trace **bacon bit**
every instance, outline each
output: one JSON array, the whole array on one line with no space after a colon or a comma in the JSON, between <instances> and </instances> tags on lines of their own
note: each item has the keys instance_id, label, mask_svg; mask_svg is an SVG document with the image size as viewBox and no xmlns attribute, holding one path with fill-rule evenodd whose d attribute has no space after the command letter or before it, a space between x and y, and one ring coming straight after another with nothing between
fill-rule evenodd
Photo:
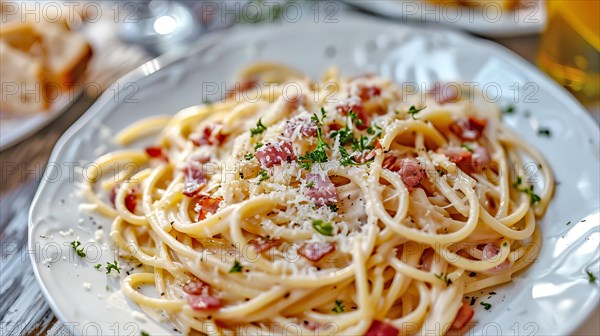
<instances>
[{"instance_id":1,"label":"bacon bit","mask_svg":"<svg viewBox=\"0 0 600 336\"><path fill-rule=\"evenodd\" d=\"M126 195L124 201L126 207L129 212L134 213L135 213L135 209L137 205L137 198L134 191L133 190L129 190ZM112 204L114 208L115 206L116 195L121 185L119 184L115 184L111 190L109 197L111 204Z\"/></svg>"},{"instance_id":2,"label":"bacon bit","mask_svg":"<svg viewBox=\"0 0 600 336\"><path fill-rule=\"evenodd\" d=\"M438 152L448 157L453 162L463 171L469 174L475 172L479 172L491 162L491 157L487 149L481 146L473 146L473 153L462 147L453 146L445 149L438 149Z\"/></svg>"},{"instance_id":3,"label":"bacon bit","mask_svg":"<svg viewBox=\"0 0 600 336\"><path fill-rule=\"evenodd\" d=\"M153 158L157 158L166 159L166 157L163 151L162 147L158 146L151 146L145 148L145 151L149 157Z\"/></svg>"},{"instance_id":4,"label":"bacon bit","mask_svg":"<svg viewBox=\"0 0 600 336\"><path fill-rule=\"evenodd\" d=\"M137 205L137 198L135 194L131 193L127 193L127 194L125 197L125 205L129 212L134 213Z\"/></svg>"},{"instance_id":5,"label":"bacon bit","mask_svg":"<svg viewBox=\"0 0 600 336\"><path fill-rule=\"evenodd\" d=\"M352 159L356 162L362 164L375 158L379 149L383 149L382 148L379 138L374 141L374 148L368 151L365 151L361 153L355 153L352 155Z\"/></svg>"},{"instance_id":6,"label":"bacon bit","mask_svg":"<svg viewBox=\"0 0 600 336\"><path fill-rule=\"evenodd\" d=\"M215 324L217 327L222 329L231 328L231 326L229 325L224 321L217 319L213 319Z\"/></svg>"},{"instance_id":7,"label":"bacon bit","mask_svg":"<svg viewBox=\"0 0 600 336\"><path fill-rule=\"evenodd\" d=\"M187 166L183 169L184 175L184 183L183 194L188 197L192 197L196 195L206 184L206 179L201 166L193 161Z\"/></svg>"},{"instance_id":8,"label":"bacon bit","mask_svg":"<svg viewBox=\"0 0 600 336\"><path fill-rule=\"evenodd\" d=\"M310 188L306 189L306 196L310 198L316 205L321 206L330 203L336 203L338 200L338 195L337 190L335 186L331 181L328 175L325 175L309 173L305 176L308 183L313 182L313 184Z\"/></svg>"},{"instance_id":9,"label":"bacon bit","mask_svg":"<svg viewBox=\"0 0 600 336\"><path fill-rule=\"evenodd\" d=\"M318 322L312 321L304 321L306 325L309 330L317 330L320 326Z\"/></svg>"},{"instance_id":10,"label":"bacon bit","mask_svg":"<svg viewBox=\"0 0 600 336\"><path fill-rule=\"evenodd\" d=\"M296 159L297 157L293 150L292 143L290 142L281 141L276 144L269 143L263 146L256 151L255 156L263 168L268 168L280 164L284 161L289 163Z\"/></svg>"},{"instance_id":11,"label":"bacon bit","mask_svg":"<svg viewBox=\"0 0 600 336\"><path fill-rule=\"evenodd\" d=\"M342 115L347 116L350 111L354 112L357 116L362 122L360 125L356 125L356 129L363 130L367 129L370 121L363 106L361 102L352 101L348 100L345 104L339 105L336 107L336 111Z\"/></svg>"},{"instance_id":12,"label":"bacon bit","mask_svg":"<svg viewBox=\"0 0 600 336\"><path fill-rule=\"evenodd\" d=\"M232 90L228 90L226 96L227 99L234 97L239 93L245 92L254 88L258 86L258 84L256 80L247 80L240 85L240 83L239 82L235 83L235 88Z\"/></svg>"},{"instance_id":13,"label":"bacon bit","mask_svg":"<svg viewBox=\"0 0 600 336\"><path fill-rule=\"evenodd\" d=\"M322 259L327 255L334 252L336 249L336 244L329 242L322 243L314 242L304 243L298 250L298 254L302 256L312 262L318 262Z\"/></svg>"},{"instance_id":14,"label":"bacon bit","mask_svg":"<svg viewBox=\"0 0 600 336\"><path fill-rule=\"evenodd\" d=\"M384 157L382 164L382 168L387 169L392 171L396 171L400 169L396 167L395 166L395 162L396 164L397 157L389 155L391 156L389 156Z\"/></svg>"},{"instance_id":15,"label":"bacon bit","mask_svg":"<svg viewBox=\"0 0 600 336\"><path fill-rule=\"evenodd\" d=\"M482 256L483 260L490 260L494 258L500 251L500 249L493 244L491 243L490 243L485 245L482 251ZM499 265L491 269L490 271L501 271L506 270L509 266L510 268L510 261L507 259Z\"/></svg>"},{"instance_id":16,"label":"bacon bit","mask_svg":"<svg viewBox=\"0 0 600 336\"><path fill-rule=\"evenodd\" d=\"M308 121L302 118L299 118L294 120L286 122L285 129L285 136L291 138L296 131L296 129L299 129L298 133L304 136L313 137L317 136L317 124L313 121Z\"/></svg>"},{"instance_id":17,"label":"bacon bit","mask_svg":"<svg viewBox=\"0 0 600 336\"><path fill-rule=\"evenodd\" d=\"M420 269L426 271L430 271L434 255L434 251L432 248L428 248L426 249L425 249L420 259Z\"/></svg>"},{"instance_id":18,"label":"bacon bit","mask_svg":"<svg viewBox=\"0 0 600 336\"><path fill-rule=\"evenodd\" d=\"M380 88L376 86L367 86L361 85L359 88L359 97L360 97L362 101L367 101L371 99L373 97L380 96L381 94L381 88Z\"/></svg>"},{"instance_id":19,"label":"bacon bit","mask_svg":"<svg viewBox=\"0 0 600 336\"><path fill-rule=\"evenodd\" d=\"M473 310L467 302L463 302L462 306L460 307L454 320L452 324L451 329L456 330L460 330L466 326L470 321L474 315L474 311Z\"/></svg>"},{"instance_id":20,"label":"bacon bit","mask_svg":"<svg viewBox=\"0 0 600 336\"><path fill-rule=\"evenodd\" d=\"M458 147L455 146L444 149L438 149L437 152L442 154L449 158L449 160L453 162L463 171L469 173L473 171L472 163L472 153L463 147Z\"/></svg>"},{"instance_id":21,"label":"bacon bit","mask_svg":"<svg viewBox=\"0 0 600 336\"><path fill-rule=\"evenodd\" d=\"M450 130L462 139L465 140L476 140L482 135L485 128L487 124L487 120L471 116L467 118L461 118L457 120L454 124L450 125Z\"/></svg>"},{"instance_id":22,"label":"bacon bit","mask_svg":"<svg viewBox=\"0 0 600 336\"><path fill-rule=\"evenodd\" d=\"M476 171L480 171L485 167L491 162L491 156L489 152L486 147L480 146L474 146L473 148L473 152L471 160L472 161L472 165Z\"/></svg>"},{"instance_id":23,"label":"bacon bit","mask_svg":"<svg viewBox=\"0 0 600 336\"><path fill-rule=\"evenodd\" d=\"M329 126L328 127L330 131L335 131L339 130L343 128L343 125L336 123L331 123L327 125Z\"/></svg>"},{"instance_id":24,"label":"bacon bit","mask_svg":"<svg viewBox=\"0 0 600 336\"><path fill-rule=\"evenodd\" d=\"M185 293L192 295L200 295L207 292L209 289L209 285L206 283L197 278L194 278L184 285L183 289Z\"/></svg>"},{"instance_id":25,"label":"bacon bit","mask_svg":"<svg viewBox=\"0 0 600 336\"><path fill-rule=\"evenodd\" d=\"M202 294L204 295L188 295L187 299L188 303L194 310L199 311L213 310L221 308L222 306L220 299L214 296L210 295Z\"/></svg>"},{"instance_id":26,"label":"bacon bit","mask_svg":"<svg viewBox=\"0 0 600 336\"><path fill-rule=\"evenodd\" d=\"M221 133L222 125L218 124L213 124L205 127L202 131L200 137L190 137L190 139L195 146L210 145L219 145L225 141L228 135Z\"/></svg>"},{"instance_id":27,"label":"bacon bit","mask_svg":"<svg viewBox=\"0 0 600 336\"><path fill-rule=\"evenodd\" d=\"M432 93L434 96L434 100L439 104L444 104L450 102L454 102L458 101L460 97L460 93L454 85L443 85L439 83L436 83L434 89Z\"/></svg>"},{"instance_id":28,"label":"bacon bit","mask_svg":"<svg viewBox=\"0 0 600 336\"><path fill-rule=\"evenodd\" d=\"M257 251L259 253L261 253L271 249L271 248L276 247L282 244L282 241L278 239L274 239L267 237L259 237L249 241L248 244L252 245Z\"/></svg>"},{"instance_id":29,"label":"bacon bit","mask_svg":"<svg viewBox=\"0 0 600 336\"><path fill-rule=\"evenodd\" d=\"M395 336L399 334L399 330L394 327L393 325L383 322L376 320L374 320L369 328L366 333L365 336Z\"/></svg>"},{"instance_id":30,"label":"bacon bit","mask_svg":"<svg viewBox=\"0 0 600 336\"><path fill-rule=\"evenodd\" d=\"M194 208L195 211L198 212L197 220L204 220L208 214L213 214L218 210L220 202L224 199L221 197L213 197L206 195L201 194Z\"/></svg>"},{"instance_id":31,"label":"bacon bit","mask_svg":"<svg viewBox=\"0 0 600 336\"><path fill-rule=\"evenodd\" d=\"M409 191L410 190L419 184L424 175L422 168L417 160L413 158L398 158L393 156L389 156L385 158L382 164L382 168L396 172L400 175L403 182Z\"/></svg>"}]
</instances>

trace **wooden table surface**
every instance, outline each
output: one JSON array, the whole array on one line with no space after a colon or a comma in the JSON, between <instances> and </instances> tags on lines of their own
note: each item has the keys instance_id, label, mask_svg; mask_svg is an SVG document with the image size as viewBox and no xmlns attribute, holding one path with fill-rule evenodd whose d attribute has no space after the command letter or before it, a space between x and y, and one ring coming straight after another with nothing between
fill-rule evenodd
<instances>
[{"instance_id":1,"label":"wooden table surface","mask_svg":"<svg viewBox=\"0 0 600 336\"><path fill-rule=\"evenodd\" d=\"M70 335L69 331L56 319L44 297L33 273L27 249L28 210L49 156L56 142L66 129L86 111L93 101L83 95L61 116L38 133L17 145L0 152L0 160L2 165L0 191L0 245L1 249L0 274L0 336L9 335ZM534 60L539 40L539 34L520 37L506 38L494 40L530 61ZM590 319L577 331L575 335L600 335L600 311L597 309ZM9 164L16 164L20 167L17 173L5 168ZM594 109L593 115L597 120L598 112Z\"/></svg>"}]
</instances>

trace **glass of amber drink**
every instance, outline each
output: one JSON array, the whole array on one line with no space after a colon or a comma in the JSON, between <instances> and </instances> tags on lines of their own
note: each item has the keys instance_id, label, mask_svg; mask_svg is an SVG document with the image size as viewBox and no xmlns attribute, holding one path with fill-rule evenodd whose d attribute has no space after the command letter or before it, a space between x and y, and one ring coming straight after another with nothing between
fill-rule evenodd
<instances>
[{"instance_id":1,"label":"glass of amber drink","mask_svg":"<svg viewBox=\"0 0 600 336\"><path fill-rule=\"evenodd\" d=\"M583 103L587 105L598 101L600 95L600 0L546 0L548 19L546 29L542 35L537 57L537 63L539 67L571 92Z\"/></svg>"}]
</instances>

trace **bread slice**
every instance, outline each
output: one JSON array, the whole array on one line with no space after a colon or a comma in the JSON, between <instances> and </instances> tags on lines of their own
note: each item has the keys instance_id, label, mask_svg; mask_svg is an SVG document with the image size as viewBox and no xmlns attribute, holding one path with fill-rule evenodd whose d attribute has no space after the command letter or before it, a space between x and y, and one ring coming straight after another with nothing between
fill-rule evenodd
<instances>
[{"instance_id":1,"label":"bread slice","mask_svg":"<svg viewBox=\"0 0 600 336\"><path fill-rule=\"evenodd\" d=\"M81 5L71 6L67 7L59 2L55 2L48 4L38 2L10 1L0 0L0 18L3 25L17 23L47 23L58 24L69 30L71 24L77 25L81 23L81 17L79 13Z\"/></svg>"},{"instance_id":2,"label":"bread slice","mask_svg":"<svg viewBox=\"0 0 600 336\"><path fill-rule=\"evenodd\" d=\"M45 51L46 65L51 75L50 81L62 88L66 88L73 87L84 72L92 55L92 49L84 37L78 33L66 30L61 24L44 24L34 25L35 30L40 37L43 48Z\"/></svg>"},{"instance_id":3,"label":"bread slice","mask_svg":"<svg viewBox=\"0 0 600 336\"><path fill-rule=\"evenodd\" d=\"M5 112L23 112L27 113L43 111L48 109L49 105L45 90L47 82L45 76L44 65L42 61L31 56L26 53L0 41L0 75L2 81L0 89L0 111Z\"/></svg>"},{"instance_id":4,"label":"bread slice","mask_svg":"<svg viewBox=\"0 0 600 336\"><path fill-rule=\"evenodd\" d=\"M70 30L68 18L64 14L70 11L53 12L49 11L41 11L38 16L28 15L23 16L18 12L20 7L16 2L0 0L0 16L2 20L0 27L0 42L2 46L1 80L2 84L2 111L21 112L42 111L48 108L47 96L57 97L76 85L85 71L92 55L92 49L84 37L80 34ZM29 20L24 22L21 18Z\"/></svg>"},{"instance_id":5,"label":"bread slice","mask_svg":"<svg viewBox=\"0 0 600 336\"><path fill-rule=\"evenodd\" d=\"M36 33L32 24L25 22L12 21L12 22L3 23L0 27L0 40L8 44L12 47L25 52L28 52L36 42L39 42L40 38Z\"/></svg>"}]
</instances>

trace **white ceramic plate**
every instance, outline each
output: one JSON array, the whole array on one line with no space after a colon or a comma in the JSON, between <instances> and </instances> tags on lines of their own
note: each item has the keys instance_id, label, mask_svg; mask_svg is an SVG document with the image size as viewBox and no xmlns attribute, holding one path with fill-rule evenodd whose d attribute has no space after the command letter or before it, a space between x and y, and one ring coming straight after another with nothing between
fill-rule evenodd
<instances>
[{"instance_id":1,"label":"white ceramic plate","mask_svg":"<svg viewBox=\"0 0 600 336\"><path fill-rule=\"evenodd\" d=\"M431 3L425 0L347 0L348 3L380 15L396 19L402 22L418 21L419 22L441 24L484 36L491 37L506 37L538 33L542 31L546 22L546 12L544 0L530 0L522 1L523 5L514 10L502 9L499 4L478 0L482 7L473 7L461 6L452 3L440 4Z\"/></svg>"},{"instance_id":2,"label":"white ceramic plate","mask_svg":"<svg viewBox=\"0 0 600 336\"><path fill-rule=\"evenodd\" d=\"M512 101L518 112L506 117L508 123L524 138L543 153L553 168L560 185L546 215L541 222L543 245L539 259L511 283L494 289L498 294L488 300L494 305L488 312L477 306L473 334L518 334L565 335L575 329L596 306L599 298L599 286L589 283L585 270L598 274L598 258L600 218L599 201L599 132L595 123L572 97L529 64L508 51L492 43L474 39L456 33L403 26L353 16L340 18L339 24L296 23L279 26L241 27L209 37L193 51L182 57L167 56L148 63L120 80L120 84L135 82L139 87L136 103L115 102L112 95L103 95L61 139L53 152L47 172L34 200L30 213L29 242L35 273L56 315L64 322L73 324L75 332L86 334L100 330L105 334L139 334L141 329L153 334L173 333L168 323L160 323L146 315L139 315L140 309L119 294L119 280L94 269L93 265L115 259L115 250L90 242L99 226L108 235L109 221L78 207L82 201L75 193L82 174L69 168L75 165L83 166L102 153L115 148L107 135L114 134L136 120L156 114L174 113L185 107L200 103L206 98L202 92L207 83L230 83L239 69L258 60L269 60L287 63L317 78L328 65L337 64L346 75L376 72L400 82L469 81L502 89L502 105ZM85 263L75 255L67 243L77 238L86 244L88 257ZM536 131L540 125L551 130L552 138L540 137Z\"/></svg>"}]
</instances>

